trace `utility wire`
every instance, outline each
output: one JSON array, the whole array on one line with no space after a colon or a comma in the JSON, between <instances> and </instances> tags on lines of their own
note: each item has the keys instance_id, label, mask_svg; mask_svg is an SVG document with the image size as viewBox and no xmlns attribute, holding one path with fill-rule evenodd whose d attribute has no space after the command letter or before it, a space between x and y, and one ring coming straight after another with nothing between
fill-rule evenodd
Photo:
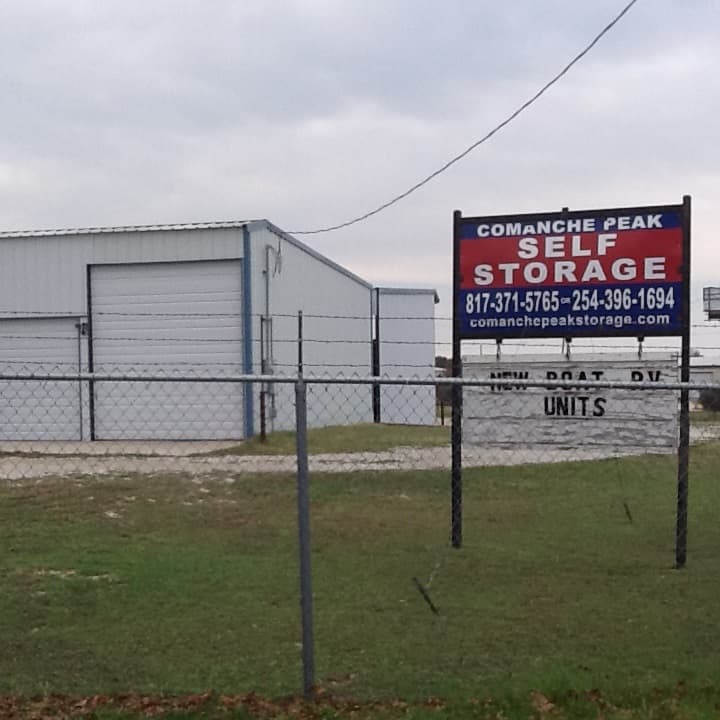
<instances>
[{"instance_id":1,"label":"utility wire","mask_svg":"<svg viewBox=\"0 0 720 720\"><path fill-rule=\"evenodd\" d=\"M310 230L294 230L288 232L292 235L309 235L325 233L348 227L361 222L385 210L411 195L454 165L492 137L511 122L532 105L589 53L602 38L625 16L638 0L631 0L610 23L605 26L592 40L589 44L568 63L549 81L531 97L495 127L460 153L433 172L415 184L405 191L370 211L353 219L331 226Z\"/></svg>"}]
</instances>

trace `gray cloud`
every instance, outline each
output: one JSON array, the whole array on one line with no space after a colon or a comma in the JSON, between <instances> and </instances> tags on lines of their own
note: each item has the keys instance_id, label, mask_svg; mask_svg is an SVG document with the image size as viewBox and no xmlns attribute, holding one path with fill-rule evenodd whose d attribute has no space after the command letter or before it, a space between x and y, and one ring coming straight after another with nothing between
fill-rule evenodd
<instances>
[{"instance_id":1,"label":"gray cloud","mask_svg":"<svg viewBox=\"0 0 720 720\"><path fill-rule=\"evenodd\" d=\"M49 0L31 3L7 0L0 11L0 92L0 209L6 229L265 217L290 230L345 221L400 192L476 139L521 103L578 51L619 9L621 1L518 0L514 3L413 0L233 2ZM686 191L695 195L695 266L699 283L717 267L715 200L720 189L720 157L716 140L720 95L716 79L718 7L714 0L685 3L641 0L616 29L575 69L532 108L482 148L408 200L364 224L334 234L307 239L313 246L375 282L438 285L447 303L450 274L450 214L455 207L476 214L678 201Z\"/></svg>"}]
</instances>

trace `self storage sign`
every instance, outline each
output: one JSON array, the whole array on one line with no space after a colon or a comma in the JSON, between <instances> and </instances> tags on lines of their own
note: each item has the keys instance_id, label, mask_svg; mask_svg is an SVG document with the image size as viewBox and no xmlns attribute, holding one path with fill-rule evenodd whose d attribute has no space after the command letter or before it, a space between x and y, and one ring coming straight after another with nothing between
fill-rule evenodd
<instances>
[{"instance_id":1,"label":"self storage sign","mask_svg":"<svg viewBox=\"0 0 720 720\"><path fill-rule=\"evenodd\" d=\"M684 274L689 240L682 205L670 206L475 218L455 217L455 310L460 338L522 338L544 337L681 335Z\"/></svg>"}]
</instances>

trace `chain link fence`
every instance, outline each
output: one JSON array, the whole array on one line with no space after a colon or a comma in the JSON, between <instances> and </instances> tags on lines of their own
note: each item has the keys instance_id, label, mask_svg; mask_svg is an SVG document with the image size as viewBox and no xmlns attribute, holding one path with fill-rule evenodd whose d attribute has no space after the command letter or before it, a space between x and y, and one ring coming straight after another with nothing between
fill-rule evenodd
<instances>
[{"instance_id":1,"label":"chain link fence","mask_svg":"<svg viewBox=\"0 0 720 720\"><path fill-rule=\"evenodd\" d=\"M0 630L9 651L0 656L0 693L93 692L256 691L275 695L320 688L339 696L370 698L471 695L481 686L534 687L553 678L587 688L630 681L637 687L694 676L715 678L720 660L714 629L720 619L718 588L720 418L706 398L720 394L720 386L703 386L705 406L696 401L701 388L674 383L441 379L244 376L230 374L65 373L15 370L0 377L0 541L2 545ZM451 387L463 400L461 447L455 447L461 507L451 507ZM681 390L691 392L689 469L679 462ZM678 527L687 527L687 569L675 570ZM678 519L678 486L689 483L689 515ZM274 423L261 427L261 403L273 395ZM462 521L462 547L452 547L452 519ZM384 423L373 422L378 389L382 398Z\"/></svg>"}]
</instances>

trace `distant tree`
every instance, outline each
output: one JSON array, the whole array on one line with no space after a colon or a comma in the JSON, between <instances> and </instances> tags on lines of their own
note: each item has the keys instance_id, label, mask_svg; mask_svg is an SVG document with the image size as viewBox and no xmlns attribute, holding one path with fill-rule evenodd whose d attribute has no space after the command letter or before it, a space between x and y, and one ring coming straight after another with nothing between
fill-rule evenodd
<instances>
[{"instance_id":1,"label":"distant tree","mask_svg":"<svg viewBox=\"0 0 720 720\"><path fill-rule=\"evenodd\" d=\"M436 403L449 406L451 402L451 388L446 385L436 385ZM442 375L448 377L452 375L452 362L450 358L443 356L435 356L435 367L442 370Z\"/></svg>"},{"instance_id":2,"label":"distant tree","mask_svg":"<svg viewBox=\"0 0 720 720\"><path fill-rule=\"evenodd\" d=\"M700 390L699 401L705 411L706 410L717 412L720 411L720 390L713 388L709 388Z\"/></svg>"}]
</instances>

